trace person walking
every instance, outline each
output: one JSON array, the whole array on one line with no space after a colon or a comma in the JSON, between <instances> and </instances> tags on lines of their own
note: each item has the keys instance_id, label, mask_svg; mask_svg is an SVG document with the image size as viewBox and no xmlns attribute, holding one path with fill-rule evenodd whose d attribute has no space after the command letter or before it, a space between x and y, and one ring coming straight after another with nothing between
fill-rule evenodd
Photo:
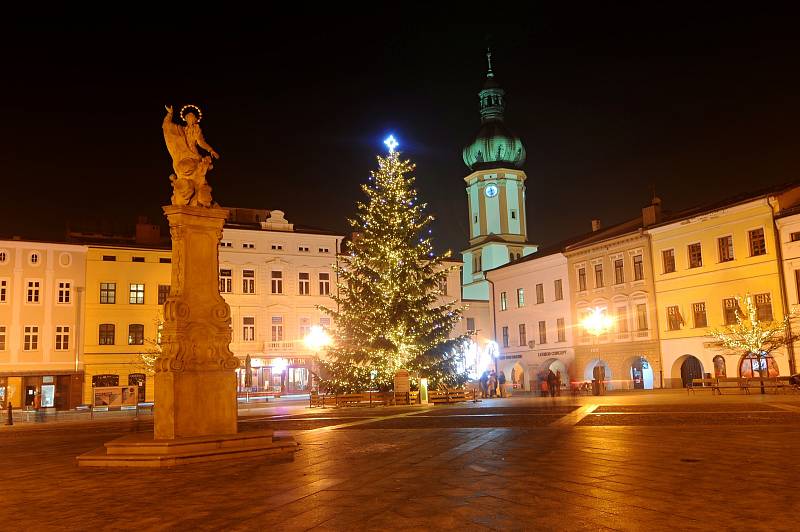
<instances>
[{"instance_id":1,"label":"person walking","mask_svg":"<svg viewBox=\"0 0 800 532\"><path fill-rule=\"evenodd\" d=\"M562 375L559 369L556 372L556 396L560 396L561 389L562 383Z\"/></svg>"},{"instance_id":2,"label":"person walking","mask_svg":"<svg viewBox=\"0 0 800 532\"><path fill-rule=\"evenodd\" d=\"M497 376L493 370L489 375L488 385L489 397L494 398L497 391Z\"/></svg>"},{"instance_id":3,"label":"person walking","mask_svg":"<svg viewBox=\"0 0 800 532\"><path fill-rule=\"evenodd\" d=\"M551 397L555 397L556 389L556 374L550 368L547 375L547 381L549 392Z\"/></svg>"},{"instance_id":4,"label":"person walking","mask_svg":"<svg viewBox=\"0 0 800 532\"><path fill-rule=\"evenodd\" d=\"M506 383L506 377L503 371L501 370L498 375L499 394L501 398L505 398L507 396Z\"/></svg>"},{"instance_id":5,"label":"person walking","mask_svg":"<svg viewBox=\"0 0 800 532\"><path fill-rule=\"evenodd\" d=\"M480 389L482 398L487 398L489 374L488 370L483 372L479 380Z\"/></svg>"}]
</instances>

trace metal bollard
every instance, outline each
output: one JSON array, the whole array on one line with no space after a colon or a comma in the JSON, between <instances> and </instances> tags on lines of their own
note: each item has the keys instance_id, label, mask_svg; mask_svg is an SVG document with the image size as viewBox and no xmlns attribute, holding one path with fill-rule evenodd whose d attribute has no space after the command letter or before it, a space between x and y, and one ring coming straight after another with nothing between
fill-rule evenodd
<instances>
[{"instance_id":1,"label":"metal bollard","mask_svg":"<svg viewBox=\"0 0 800 532\"><path fill-rule=\"evenodd\" d=\"M5 425L9 425L9 426L14 424L13 419L13 411L12 406L10 400L8 401L7 412L7 418L5 424Z\"/></svg>"}]
</instances>

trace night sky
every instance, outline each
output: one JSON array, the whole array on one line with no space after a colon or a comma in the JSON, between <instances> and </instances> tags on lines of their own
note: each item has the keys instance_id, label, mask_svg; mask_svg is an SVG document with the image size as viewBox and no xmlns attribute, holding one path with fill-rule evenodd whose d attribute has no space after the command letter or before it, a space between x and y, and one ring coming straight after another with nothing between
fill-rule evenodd
<instances>
[{"instance_id":1,"label":"night sky","mask_svg":"<svg viewBox=\"0 0 800 532\"><path fill-rule=\"evenodd\" d=\"M438 248L463 249L468 236L462 148L480 128L477 94L484 78L486 35L491 35L496 77L507 93L506 122L527 146L528 239L544 245L589 230L592 217L608 225L634 216L655 190L670 211L800 177L800 34L793 14L776 12L734 12L727 8L684 11L613 9L586 11L576 5L563 12L541 9L522 17L528 25L459 25L443 19L427 22L411 17L392 23L365 18L333 20L299 18L259 20L255 23L208 23L186 34L178 24L142 28L103 26L103 31L21 22L0 37L4 51L0 101L0 237L60 239L69 220L74 226L98 220L124 227L141 214L162 222L160 206L169 203L171 163L160 132L165 104L195 103L202 108L204 137L222 156L208 176L216 199L222 206L282 209L291 222L344 232L364 183L387 134L394 133L404 154L416 162L419 196L438 219L434 228Z\"/></svg>"}]
</instances>

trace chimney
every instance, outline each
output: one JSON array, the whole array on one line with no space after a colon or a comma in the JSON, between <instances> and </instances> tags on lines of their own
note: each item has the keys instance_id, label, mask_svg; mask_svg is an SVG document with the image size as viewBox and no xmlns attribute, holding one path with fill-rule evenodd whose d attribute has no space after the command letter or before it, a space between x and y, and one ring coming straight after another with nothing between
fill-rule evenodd
<instances>
[{"instance_id":1,"label":"chimney","mask_svg":"<svg viewBox=\"0 0 800 532\"><path fill-rule=\"evenodd\" d=\"M642 209L642 223L644 227L648 227L657 223L661 220L661 202L660 197L654 196L650 205L646 206Z\"/></svg>"},{"instance_id":2,"label":"chimney","mask_svg":"<svg viewBox=\"0 0 800 532\"><path fill-rule=\"evenodd\" d=\"M594 232L598 231L601 227L601 221L598 219L592 219L591 223L592 229L593 233Z\"/></svg>"},{"instance_id":3,"label":"chimney","mask_svg":"<svg viewBox=\"0 0 800 532\"><path fill-rule=\"evenodd\" d=\"M159 225L149 223L146 217L140 216L137 221L135 233L135 242L138 244L159 244L161 239L161 229Z\"/></svg>"}]
</instances>

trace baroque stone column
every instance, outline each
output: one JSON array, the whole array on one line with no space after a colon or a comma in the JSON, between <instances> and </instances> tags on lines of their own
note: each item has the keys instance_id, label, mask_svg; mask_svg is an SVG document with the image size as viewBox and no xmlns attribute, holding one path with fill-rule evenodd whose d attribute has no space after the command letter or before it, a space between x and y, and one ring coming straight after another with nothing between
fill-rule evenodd
<instances>
[{"instance_id":1,"label":"baroque stone column","mask_svg":"<svg viewBox=\"0 0 800 532\"><path fill-rule=\"evenodd\" d=\"M170 205L162 208L169 221L172 240L172 272L170 293L164 307L164 323L162 337L162 353L156 363L155 384L155 414L154 435L156 440L163 440L212 435L236 434L237 430L236 370L240 362L229 349L231 338L231 318L230 307L219 293L218 270L218 246L222 236L222 228L229 211L224 208Z\"/></svg>"}]
</instances>

